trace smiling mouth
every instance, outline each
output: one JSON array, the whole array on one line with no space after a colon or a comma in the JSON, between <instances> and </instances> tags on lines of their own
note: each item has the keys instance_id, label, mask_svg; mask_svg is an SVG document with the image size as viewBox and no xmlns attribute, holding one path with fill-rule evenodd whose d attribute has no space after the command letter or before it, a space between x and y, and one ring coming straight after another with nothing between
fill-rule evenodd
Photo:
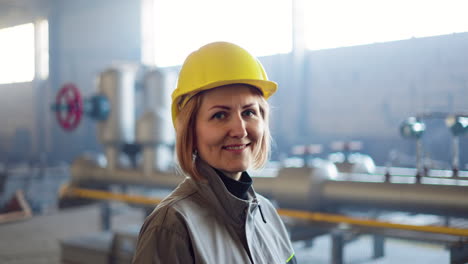
<instances>
[{"instance_id":1,"label":"smiling mouth","mask_svg":"<svg viewBox=\"0 0 468 264\"><path fill-rule=\"evenodd\" d=\"M246 144L238 144L225 146L221 147L226 150L230 150L237 151L242 150L246 148L252 144L250 143Z\"/></svg>"}]
</instances>

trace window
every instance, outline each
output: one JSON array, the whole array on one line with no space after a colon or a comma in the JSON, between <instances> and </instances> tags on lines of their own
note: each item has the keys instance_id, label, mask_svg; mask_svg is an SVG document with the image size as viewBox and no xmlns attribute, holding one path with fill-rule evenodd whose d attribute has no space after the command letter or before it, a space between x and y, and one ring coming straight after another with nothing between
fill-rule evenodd
<instances>
[{"instance_id":1,"label":"window","mask_svg":"<svg viewBox=\"0 0 468 264\"><path fill-rule=\"evenodd\" d=\"M244 47L256 56L263 56L290 52L292 48L292 13L291 0L199 0L195 1L179 0L153 0L153 2L147 0L142 3L154 9L151 20L143 14L147 22L152 20L154 33L151 38L143 35L143 41L148 43L153 42L153 46L143 43L143 47L154 47L153 51L149 51L145 54L152 54L154 62L157 66L181 65L188 54L203 45L215 41L229 41ZM142 32L149 32L143 28Z\"/></svg>"},{"instance_id":2,"label":"window","mask_svg":"<svg viewBox=\"0 0 468 264\"><path fill-rule=\"evenodd\" d=\"M349 1L331 0L325 1L315 0L313 1L304 1L304 18L305 38L307 47L313 50L391 41L419 37L423 37L455 33L468 31L468 20L466 14L468 7L468 0L448 0L444 1L432 0L386 0L357 0Z\"/></svg>"},{"instance_id":3,"label":"window","mask_svg":"<svg viewBox=\"0 0 468 264\"><path fill-rule=\"evenodd\" d=\"M33 80L35 72L35 57L34 34L34 23L29 23L8 28L0 29L0 84L20 82L29 82Z\"/></svg>"}]
</instances>

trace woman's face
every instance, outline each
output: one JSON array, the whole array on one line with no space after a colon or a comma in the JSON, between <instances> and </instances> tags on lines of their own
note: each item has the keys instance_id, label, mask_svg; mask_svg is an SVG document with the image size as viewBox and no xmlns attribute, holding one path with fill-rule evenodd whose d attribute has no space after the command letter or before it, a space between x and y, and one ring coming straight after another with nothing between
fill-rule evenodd
<instances>
[{"instance_id":1,"label":"woman's face","mask_svg":"<svg viewBox=\"0 0 468 264\"><path fill-rule=\"evenodd\" d=\"M196 146L199 156L211 166L223 172L228 176L238 180L242 172L248 169L253 163L261 141L264 131L264 121L260 112L259 100L259 95L253 92L251 87L240 84L235 84L227 86L209 90L203 93L199 110L196 117Z\"/></svg>"}]
</instances>

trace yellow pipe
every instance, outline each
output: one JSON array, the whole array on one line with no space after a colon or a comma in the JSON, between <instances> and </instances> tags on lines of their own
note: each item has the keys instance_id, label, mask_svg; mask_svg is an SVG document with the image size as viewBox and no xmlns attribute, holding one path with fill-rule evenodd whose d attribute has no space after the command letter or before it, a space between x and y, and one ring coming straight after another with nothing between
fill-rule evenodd
<instances>
[{"instance_id":1,"label":"yellow pipe","mask_svg":"<svg viewBox=\"0 0 468 264\"><path fill-rule=\"evenodd\" d=\"M149 198L144 196L136 195L130 195L114 193L112 192L95 190L79 188L75 188L67 186L63 186L60 191L60 196L72 196L90 199L102 200L117 201L131 203L136 204L155 205L161 202L161 199L153 198Z\"/></svg>"},{"instance_id":2,"label":"yellow pipe","mask_svg":"<svg viewBox=\"0 0 468 264\"><path fill-rule=\"evenodd\" d=\"M278 213L283 216L298 219L313 221L325 222L338 223L345 223L355 225L372 227L394 229L398 229L415 231L424 232L437 233L460 236L468 236L468 229L453 228L449 227L437 226L421 226L404 224L400 224L392 223L369 219L362 219L333 214L317 213L300 211L296 210L282 209L277 209Z\"/></svg>"},{"instance_id":3,"label":"yellow pipe","mask_svg":"<svg viewBox=\"0 0 468 264\"><path fill-rule=\"evenodd\" d=\"M333 214L319 213L285 209L277 209L278 213L282 216L298 219L319 222L341 223L345 223L353 225L373 227L381 228L396 229L424 232L445 234L459 236L468 236L468 229L464 229L438 226L421 226L392 223L369 219L362 219ZM134 195L119 194L111 192L86 189L63 186L60 192L60 196L72 196L84 198L101 200L118 201L137 204L154 205L159 203L163 200L155 198L149 198L144 196Z\"/></svg>"}]
</instances>

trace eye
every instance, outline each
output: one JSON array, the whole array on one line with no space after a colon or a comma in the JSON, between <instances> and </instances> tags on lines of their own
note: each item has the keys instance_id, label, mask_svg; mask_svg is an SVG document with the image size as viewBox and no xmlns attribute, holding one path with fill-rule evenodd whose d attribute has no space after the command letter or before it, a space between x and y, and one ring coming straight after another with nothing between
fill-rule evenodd
<instances>
[{"instance_id":1,"label":"eye","mask_svg":"<svg viewBox=\"0 0 468 264\"><path fill-rule=\"evenodd\" d=\"M256 116L256 111L252 109L247 109L249 110L246 110L242 113L243 115L248 117L255 116Z\"/></svg>"},{"instance_id":2,"label":"eye","mask_svg":"<svg viewBox=\"0 0 468 264\"><path fill-rule=\"evenodd\" d=\"M218 119L220 120L225 118L226 117L226 113L224 112L217 112L210 118L213 119Z\"/></svg>"}]
</instances>

